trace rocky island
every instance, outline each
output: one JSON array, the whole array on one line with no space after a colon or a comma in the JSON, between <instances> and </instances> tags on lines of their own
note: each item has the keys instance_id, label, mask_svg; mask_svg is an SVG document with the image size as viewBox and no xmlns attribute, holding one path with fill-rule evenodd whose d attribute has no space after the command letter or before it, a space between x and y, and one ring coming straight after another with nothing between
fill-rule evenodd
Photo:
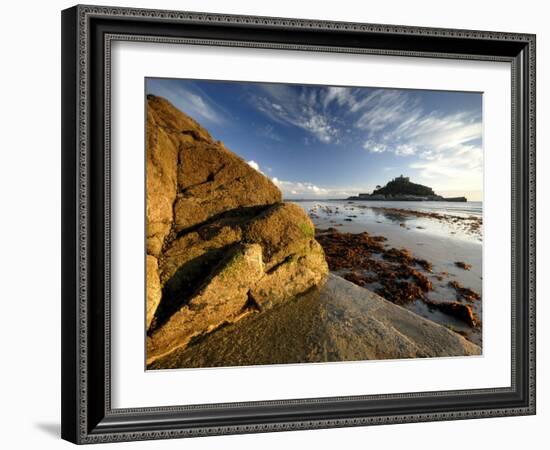
<instances>
[{"instance_id":1,"label":"rocky island","mask_svg":"<svg viewBox=\"0 0 550 450\"><path fill-rule=\"evenodd\" d=\"M356 196L348 197L348 200L367 200L390 201L438 201L461 202L467 202L466 197L459 197L445 198L435 193L432 188L411 182L409 178L402 175L388 182L384 187L378 186L371 194L365 193L361 193Z\"/></svg>"},{"instance_id":2,"label":"rocky island","mask_svg":"<svg viewBox=\"0 0 550 450\"><path fill-rule=\"evenodd\" d=\"M281 192L273 182L212 137L202 126L161 97L148 95L146 127L146 340L146 365L151 369L315 362L467 355L481 354L480 348L457 333L403 308L360 286L329 272L324 250L316 238L316 229L304 209L293 203L283 202Z\"/></svg>"}]
</instances>

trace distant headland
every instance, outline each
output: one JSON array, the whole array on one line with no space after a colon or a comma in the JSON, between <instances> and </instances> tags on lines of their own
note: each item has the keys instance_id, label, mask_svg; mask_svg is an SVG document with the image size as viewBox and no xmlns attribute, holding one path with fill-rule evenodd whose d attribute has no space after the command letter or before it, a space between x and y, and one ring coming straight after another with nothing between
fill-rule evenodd
<instances>
[{"instance_id":1,"label":"distant headland","mask_svg":"<svg viewBox=\"0 0 550 450\"><path fill-rule=\"evenodd\" d=\"M411 182L409 178L402 175L388 182L384 187L378 186L371 194L367 193L360 193L356 196L348 197L348 200L395 201L437 201L464 202L468 201L466 197L455 197L445 198L435 193L432 188Z\"/></svg>"}]
</instances>

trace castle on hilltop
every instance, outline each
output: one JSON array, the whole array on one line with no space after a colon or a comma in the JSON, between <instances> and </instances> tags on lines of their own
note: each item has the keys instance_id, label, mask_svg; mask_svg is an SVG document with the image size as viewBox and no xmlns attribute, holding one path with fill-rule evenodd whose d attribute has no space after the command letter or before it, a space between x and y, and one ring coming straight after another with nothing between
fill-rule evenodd
<instances>
[{"instance_id":1,"label":"castle on hilltop","mask_svg":"<svg viewBox=\"0 0 550 450\"><path fill-rule=\"evenodd\" d=\"M409 177L400 175L387 183L384 187L378 186L371 194L367 193L361 193L357 196L349 197L350 200L381 200L404 201L447 201L464 202L468 200L464 197L444 198L434 192L432 188L419 184L411 182Z\"/></svg>"}]
</instances>

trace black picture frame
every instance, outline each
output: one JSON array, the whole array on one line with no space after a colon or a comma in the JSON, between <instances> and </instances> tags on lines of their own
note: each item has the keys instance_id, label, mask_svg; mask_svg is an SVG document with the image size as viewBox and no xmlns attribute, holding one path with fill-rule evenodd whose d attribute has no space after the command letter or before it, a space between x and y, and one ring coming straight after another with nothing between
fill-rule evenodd
<instances>
[{"instance_id":1,"label":"black picture frame","mask_svg":"<svg viewBox=\"0 0 550 450\"><path fill-rule=\"evenodd\" d=\"M227 15L78 5L62 12L62 437L76 444L352 426L535 414L535 35L524 34L278 18ZM512 69L512 192L512 359L511 387L502 388L270 401L228 404L112 409L110 397L110 183L109 103L110 95L110 45L115 39L164 43L191 42L195 44L323 51L510 62Z\"/></svg>"}]
</instances>

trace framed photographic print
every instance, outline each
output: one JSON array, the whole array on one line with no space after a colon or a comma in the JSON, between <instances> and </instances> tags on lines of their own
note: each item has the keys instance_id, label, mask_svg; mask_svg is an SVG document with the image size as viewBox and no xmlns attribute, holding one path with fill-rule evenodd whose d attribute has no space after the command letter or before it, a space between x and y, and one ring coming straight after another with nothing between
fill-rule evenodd
<instances>
[{"instance_id":1,"label":"framed photographic print","mask_svg":"<svg viewBox=\"0 0 550 450\"><path fill-rule=\"evenodd\" d=\"M62 227L62 437L76 444L535 414L535 35L89 6L76 6L62 12Z\"/></svg>"}]
</instances>

